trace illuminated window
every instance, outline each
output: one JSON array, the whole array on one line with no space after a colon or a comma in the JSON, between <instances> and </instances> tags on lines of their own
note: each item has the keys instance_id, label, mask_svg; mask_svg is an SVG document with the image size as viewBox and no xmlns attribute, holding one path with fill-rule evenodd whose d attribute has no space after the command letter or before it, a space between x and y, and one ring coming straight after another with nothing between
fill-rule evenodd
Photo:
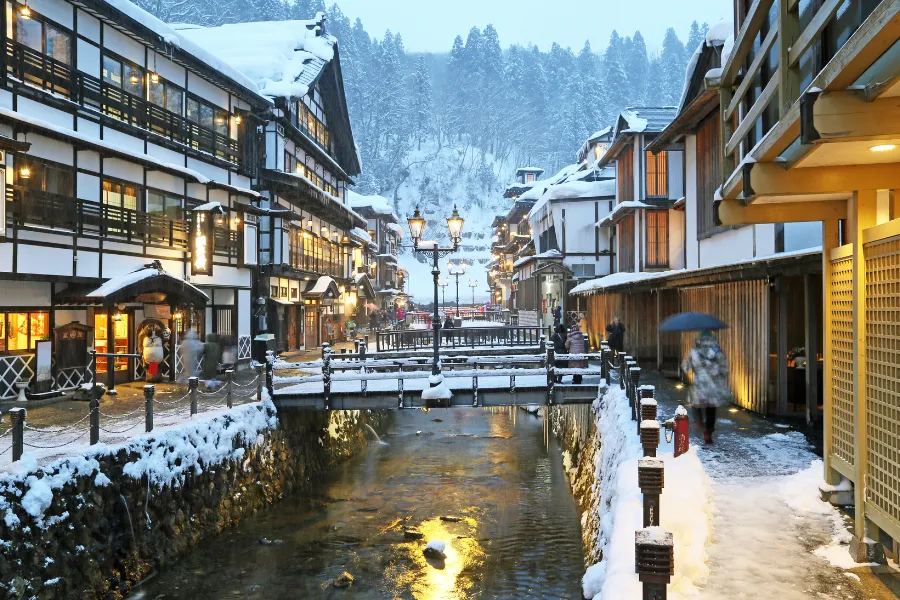
<instances>
[{"instance_id":1,"label":"illuminated window","mask_svg":"<svg viewBox=\"0 0 900 600\"><path fill-rule=\"evenodd\" d=\"M23 312L19 313L0 313L0 351L26 351L35 349L37 341L49 339L49 312Z\"/></svg>"},{"instance_id":2,"label":"illuminated window","mask_svg":"<svg viewBox=\"0 0 900 600\"><path fill-rule=\"evenodd\" d=\"M647 254L647 267L653 268L668 267L669 262L668 257L668 211L664 210L657 211L647 211L646 216L647 242L646 246Z\"/></svg>"},{"instance_id":3,"label":"illuminated window","mask_svg":"<svg viewBox=\"0 0 900 600\"><path fill-rule=\"evenodd\" d=\"M668 196L667 181L667 152L661 152L657 155L649 151L645 153L646 159L646 196L649 198L664 198Z\"/></svg>"}]
</instances>

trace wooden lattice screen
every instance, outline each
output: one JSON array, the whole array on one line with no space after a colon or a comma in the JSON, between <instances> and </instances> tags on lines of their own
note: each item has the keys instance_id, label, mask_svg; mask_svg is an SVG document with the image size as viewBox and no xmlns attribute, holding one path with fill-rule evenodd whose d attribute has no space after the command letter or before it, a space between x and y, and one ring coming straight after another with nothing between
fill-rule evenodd
<instances>
[{"instance_id":1,"label":"wooden lattice screen","mask_svg":"<svg viewBox=\"0 0 900 600\"><path fill-rule=\"evenodd\" d=\"M828 309L827 317L830 321L832 350L831 355L831 398L832 412L830 433L832 454L852 467L855 461L854 442L853 383L855 352L853 318L853 255L831 259L830 264L831 270Z\"/></svg>"},{"instance_id":2,"label":"wooden lattice screen","mask_svg":"<svg viewBox=\"0 0 900 600\"><path fill-rule=\"evenodd\" d=\"M883 511L896 522L900 523L900 449L897 444L900 439L900 237L895 236L864 245L866 302L865 352L866 368L866 396L867 500Z\"/></svg>"},{"instance_id":3,"label":"wooden lattice screen","mask_svg":"<svg viewBox=\"0 0 900 600\"><path fill-rule=\"evenodd\" d=\"M735 403L745 408L762 413L766 413L769 364L768 338L769 308L768 284L765 279L721 284L706 287L681 289L681 312L700 312L714 315L729 325L728 329L716 332L717 339L729 362L731 385ZM696 335L684 334L682 338L682 356L686 355L694 343Z\"/></svg>"}]
</instances>

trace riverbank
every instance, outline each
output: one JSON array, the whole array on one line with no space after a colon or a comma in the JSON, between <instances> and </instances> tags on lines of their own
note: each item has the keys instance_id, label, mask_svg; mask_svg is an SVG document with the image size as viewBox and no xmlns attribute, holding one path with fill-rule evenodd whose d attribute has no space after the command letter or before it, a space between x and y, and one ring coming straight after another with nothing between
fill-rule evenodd
<instances>
[{"instance_id":1,"label":"riverbank","mask_svg":"<svg viewBox=\"0 0 900 600\"><path fill-rule=\"evenodd\" d=\"M367 445L365 425L382 430L387 414L352 412L286 412L277 416L268 396L263 402L246 405L219 414L198 416L185 424L142 436L117 446L99 445L78 456L63 458L40 468L28 455L0 478L0 598L122 598L139 581L255 513L306 487Z\"/></svg>"}]
</instances>

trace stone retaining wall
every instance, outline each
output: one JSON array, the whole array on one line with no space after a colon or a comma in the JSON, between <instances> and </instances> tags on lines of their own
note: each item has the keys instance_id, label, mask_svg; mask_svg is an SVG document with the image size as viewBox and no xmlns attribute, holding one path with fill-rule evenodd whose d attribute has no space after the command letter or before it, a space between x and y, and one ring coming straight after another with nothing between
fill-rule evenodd
<instances>
[{"instance_id":1,"label":"stone retaining wall","mask_svg":"<svg viewBox=\"0 0 900 600\"><path fill-rule=\"evenodd\" d=\"M276 429L274 408L268 400L261 405L251 405L174 430L145 436L121 447L95 447L88 453L41 468L22 460L18 472L0 477L0 599L121 598L141 579L245 518L320 479L330 469L367 445L365 424L382 431L389 416L383 412L289 412L279 415Z\"/></svg>"}]
</instances>

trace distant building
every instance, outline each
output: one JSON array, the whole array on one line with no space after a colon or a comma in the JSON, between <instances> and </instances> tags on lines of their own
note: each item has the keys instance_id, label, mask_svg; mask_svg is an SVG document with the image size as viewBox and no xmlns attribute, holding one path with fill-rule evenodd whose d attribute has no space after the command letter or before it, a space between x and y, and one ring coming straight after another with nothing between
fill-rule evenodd
<instances>
[{"instance_id":1,"label":"distant building","mask_svg":"<svg viewBox=\"0 0 900 600\"><path fill-rule=\"evenodd\" d=\"M398 262L398 254L403 232L395 212L389 201L381 196L364 196L350 192L350 205L367 220L367 232L373 244L374 252L368 275L371 280L371 285L374 289L375 298L368 300L379 310L395 311L397 298L404 293L404 275L406 271Z\"/></svg>"}]
</instances>

